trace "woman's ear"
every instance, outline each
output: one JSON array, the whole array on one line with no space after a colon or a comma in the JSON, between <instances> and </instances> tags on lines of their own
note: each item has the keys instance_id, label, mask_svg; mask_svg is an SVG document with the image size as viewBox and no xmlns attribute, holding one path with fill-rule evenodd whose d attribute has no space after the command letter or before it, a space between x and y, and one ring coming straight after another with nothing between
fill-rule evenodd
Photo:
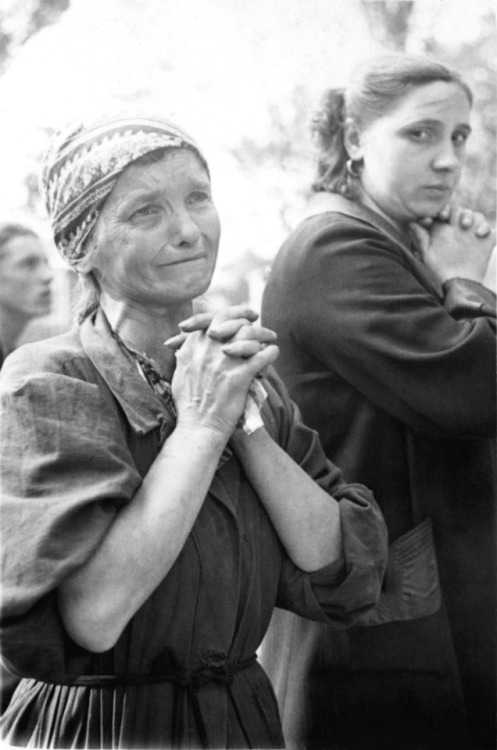
<instances>
[{"instance_id":1,"label":"woman's ear","mask_svg":"<svg viewBox=\"0 0 497 750\"><path fill-rule=\"evenodd\" d=\"M97 251L97 244L94 235L92 234L84 241L84 255L72 265L78 274L86 275L95 269L95 265L94 261Z\"/></svg>"},{"instance_id":2,"label":"woman's ear","mask_svg":"<svg viewBox=\"0 0 497 750\"><path fill-rule=\"evenodd\" d=\"M94 266L92 259L91 254L85 256L77 261L73 263L73 267L77 273L84 275L88 274L93 270Z\"/></svg>"},{"instance_id":3,"label":"woman's ear","mask_svg":"<svg viewBox=\"0 0 497 750\"><path fill-rule=\"evenodd\" d=\"M362 159L363 153L362 155L361 135L357 126L351 118L348 118L345 123L344 130L344 142L346 150L350 158L354 161L358 161Z\"/></svg>"}]
</instances>

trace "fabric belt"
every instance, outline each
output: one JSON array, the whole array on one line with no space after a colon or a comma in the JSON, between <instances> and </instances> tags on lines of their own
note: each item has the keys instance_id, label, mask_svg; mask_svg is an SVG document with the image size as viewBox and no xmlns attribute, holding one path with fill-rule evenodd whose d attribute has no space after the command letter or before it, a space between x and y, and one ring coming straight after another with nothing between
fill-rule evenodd
<instances>
[{"instance_id":1,"label":"fabric belt","mask_svg":"<svg viewBox=\"0 0 497 750\"><path fill-rule=\"evenodd\" d=\"M210 683L231 684L235 674L248 668L256 662L257 658L256 654L243 661L227 664L225 654L216 652L203 655L200 666L194 669L187 669L180 666L170 665L164 672L155 674L91 675L82 675L73 679L63 678L59 679L55 678L49 681L43 679L44 683L81 687L93 687L100 688L163 683L172 682L188 696L195 720L202 748L209 746L209 733L204 717L198 692L201 687ZM172 743L172 748L179 748L183 746L182 742L181 711L174 720Z\"/></svg>"},{"instance_id":2,"label":"fabric belt","mask_svg":"<svg viewBox=\"0 0 497 750\"><path fill-rule=\"evenodd\" d=\"M106 687L149 684L165 682L172 682L181 687L195 690L210 682L215 682L227 684L231 684L235 674L250 667L256 660L256 654L241 662L229 664L225 662L205 664L195 669L190 670L180 667L168 667L167 671L156 674L148 674L98 675L81 675L71 682L71 686Z\"/></svg>"}]
</instances>

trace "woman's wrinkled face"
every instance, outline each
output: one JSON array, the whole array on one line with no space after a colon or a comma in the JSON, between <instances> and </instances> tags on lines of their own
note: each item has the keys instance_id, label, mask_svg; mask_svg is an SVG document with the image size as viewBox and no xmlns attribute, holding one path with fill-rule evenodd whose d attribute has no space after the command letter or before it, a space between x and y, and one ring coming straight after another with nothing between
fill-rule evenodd
<instances>
[{"instance_id":1,"label":"woman's wrinkled face","mask_svg":"<svg viewBox=\"0 0 497 750\"><path fill-rule=\"evenodd\" d=\"M159 309L191 300L206 291L210 283L216 260L220 235L220 225L217 211L212 200L209 176L197 156L188 149L175 149L167 152L161 161L147 165L131 165L122 173L104 205L94 230L93 241L96 248L91 257L91 264L103 290L115 299L125 301L134 306Z\"/></svg>"},{"instance_id":2,"label":"woman's wrinkled face","mask_svg":"<svg viewBox=\"0 0 497 750\"><path fill-rule=\"evenodd\" d=\"M465 156L466 141L470 132L470 105L467 95L460 86L454 83L438 81L413 88L401 99L393 110L373 122L358 135L355 145L351 145L349 152L353 159L363 159L361 182L365 203L378 210L397 223L407 223L426 216L435 216L448 201L459 179Z\"/></svg>"}]
</instances>

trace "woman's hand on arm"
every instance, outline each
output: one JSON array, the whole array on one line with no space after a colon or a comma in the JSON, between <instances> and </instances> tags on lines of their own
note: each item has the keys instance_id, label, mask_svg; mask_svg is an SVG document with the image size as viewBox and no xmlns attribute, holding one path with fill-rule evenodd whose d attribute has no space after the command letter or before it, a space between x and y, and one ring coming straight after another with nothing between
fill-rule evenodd
<instances>
[{"instance_id":1,"label":"woman's hand on arm","mask_svg":"<svg viewBox=\"0 0 497 750\"><path fill-rule=\"evenodd\" d=\"M277 357L277 347L266 346L249 358L232 358L223 352L221 343L198 331L188 335L177 355L177 367L171 384L178 414L177 426L165 443L131 502L121 510L96 552L84 566L69 576L59 588L59 607L67 631L77 643L91 651L105 651L112 647L131 618L167 574L177 558L193 526L209 488L221 454L243 411L249 387L254 377Z\"/></svg>"},{"instance_id":2,"label":"woman's hand on arm","mask_svg":"<svg viewBox=\"0 0 497 750\"><path fill-rule=\"evenodd\" d=\"M487 277L487 270L495 243L495 234L482 214L455 207L445 207L436 220L426 220L411 225L423 261L435 274L442 284L451 279L464 278L485 284Z\"/></svg>"},{"instance_id":3,"label":"woman's hand on arm","mask_svg":"<svg viewBox=\"0 0 497 750\"><path fill-rule=\"evenodd\" d=\"M265 508L289 556L297 566L306 572L313 572L340 559L342 555L342 543L339 504L326 492L274 441L264 428L260 428L250 435L246 435L242 430L237 430L232 437L231 443L249 479Z\"/></svg>"}]
</instances>

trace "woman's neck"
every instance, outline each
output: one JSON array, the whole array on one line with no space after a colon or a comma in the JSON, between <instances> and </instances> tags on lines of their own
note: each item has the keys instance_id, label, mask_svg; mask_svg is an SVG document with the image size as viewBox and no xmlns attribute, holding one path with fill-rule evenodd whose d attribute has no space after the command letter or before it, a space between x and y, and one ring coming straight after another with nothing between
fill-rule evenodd
<instances>
[{"instance_id":1,"label":"woman's neck","mask_svg":"<svg viewBox=\"0 0 497 750\"><path fill-rule=\"evenodd\" d=\"M406 232L408 224L399 221L393 218L382 210L379 206L364 189L359 189L359 199L362 204L382 217L386 221L393 226L396 230L402 234Z\"/></svg>"},{"instance_id":2,"label":"woman's neck","mask_svg":"<svg viewBox=\"0 0 497 750\"><path fill-rule=\"evenodd\" d=\"M175 360L174 353L164 345L164 341L179 333L178 323L191 315L193 303L189 302L159 310L136 307L125 301L116 300L103 292L100 299L100 305L104 312L112 329L125 344L152 358L166 375L171 375Z\"/></svg>"}]
</instances>

